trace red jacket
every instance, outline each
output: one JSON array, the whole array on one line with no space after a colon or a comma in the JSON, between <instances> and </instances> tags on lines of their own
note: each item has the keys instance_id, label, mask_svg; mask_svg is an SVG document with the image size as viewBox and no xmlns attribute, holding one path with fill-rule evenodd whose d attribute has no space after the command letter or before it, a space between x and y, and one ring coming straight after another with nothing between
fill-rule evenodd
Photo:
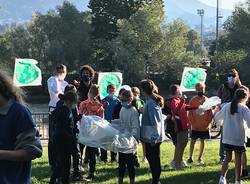
<instances>
[{"instance_id":1,"label":"red jacket","mask_svg":"<svg viewBox=\"0 0 250 184\"><path fill-rule=\"evenodd\" d=\"M189 120L187 115L187 111L194 109L197 109L197 107L193 107L185 103L185 99L184 99L177 97L173 97L171 101L171 108L176 124L176 131L179 132L185 130L187 130L190 126Z\"/></svg>"}]
</instances>

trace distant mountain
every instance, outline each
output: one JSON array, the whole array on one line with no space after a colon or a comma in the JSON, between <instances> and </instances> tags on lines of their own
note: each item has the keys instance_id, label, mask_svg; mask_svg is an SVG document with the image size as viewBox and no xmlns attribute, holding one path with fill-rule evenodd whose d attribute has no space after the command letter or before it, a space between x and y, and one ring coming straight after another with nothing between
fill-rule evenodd
<instances>
[{"instance_id":1,"label":"distant mountain","mask_svg":"<svg viewBox=\"0 0 250 184\"><path fill-rule=\"evenodd\" d=\"M0 24L3 24L17 22L24 22L29 20L34 12L38 12L45 13L50 9L54 9L57 5L61 5L64 0L0 0ZM165 12L168 20L173 20L177 18L183 19L189 26L194 27L200 24L200 18L197 14L197 9L201 8L205 10L204 24L208 26L210 25L214 25L215 23L216 8L208 6L209 5L204 4L197 0L165 0ZM88 0L68 0L72 3L80 10L87 10ZM221 10L222 14L224 17L223 21L231 14L231 10Z\"/></svg>"},{"instance_id":2,"label":"distant mountain","mask_svg":"<svg viewBox=\"0 0 250 184\"><path fill-rule=\"evenodd\" d=\"M204 19L204 23L206 26L215 25L216 18L216 8L214 7L209 6L197 0L165 0L165 13L167 17L168 20L175 20L173 19L179 18L183 19L189 26L193 27L200 24L200 18L197 14L197 9L204 9L205 13ZM223 9L222 9L220 11L223 18L220 22L224 22L232 13L232 11Z\"/></svg>"}]
</instances>

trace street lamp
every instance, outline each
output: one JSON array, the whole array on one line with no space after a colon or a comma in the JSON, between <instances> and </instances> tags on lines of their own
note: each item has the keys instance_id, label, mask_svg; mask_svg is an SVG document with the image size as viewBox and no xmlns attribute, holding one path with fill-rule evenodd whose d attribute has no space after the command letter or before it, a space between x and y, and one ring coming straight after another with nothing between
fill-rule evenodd
<instances>
[{"instance_id":1,"label":"street lamp","mask_svg":"<svg viewBox=\"0 0 250 184\"><path fill-rule=\"evenodd\" d=\"M197 13L201 18L201 30L200 35L201 33L200 38L201 36L200 40L201 38L200 42L201 41L200 45L201 45L200 51L201 57L202 60L203 56L203 20L205 12L204 9L199 9L198 8Z\"/></svg>"}]
</instances>

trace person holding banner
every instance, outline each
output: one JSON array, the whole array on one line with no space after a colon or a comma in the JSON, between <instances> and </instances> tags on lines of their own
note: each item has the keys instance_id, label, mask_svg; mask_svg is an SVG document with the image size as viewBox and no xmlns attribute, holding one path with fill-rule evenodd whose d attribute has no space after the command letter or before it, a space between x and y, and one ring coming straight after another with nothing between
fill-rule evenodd
<instances>
[{"instance_id":1,"label":"person holding banner","mask_svg":"<svg viewBox=\"0 0 250 184\"><path fill-rule=\"evenodd\" d=\"M55 153L54 148L53 142L52 138L55 131L55 113L56 105L59 100L59 94L63 94L64 92L65 87L69 84L64 80L67 74L67 69L65 65L61 64L56 67L55 74L49 78L47 82L50 99L49 106L49 134L48 149L49 165L50 163L52 173L50 181L51 183L55 183L56 178L55 178L53 173L55 172L55 161L56 159L54 154L52 153Z\"/></svg>"},{"instance_id":2,"label":"person holding banner","mask_svg":"<svg viewBox=\"0 0 250 184\"><path fill-rule=\"evenodd\" d=\"M42 156L42 147L39 136L40 137L31 113L24 103L23 98L22 91L18 88L14 86L12 80L8 78L6 74L0 72L0 184L26 184L31 183L31 160L38 158Z\"/></svg>"},{"instance_id":3,"label":"person holding banner","mask_svg":"<svg viewBox=\"0 0 250 184\"><path fill-rule=\"evenodd\" d=\"M114 84L111 84L107 86L107 90L108 96L106 96L102 101L102 105L103 103L106 107L104 113L104 118L111 123L111 121L113 118L113 113L116 105L119 104L119 100L117 96L115 96L116 88ZM107 151L101 148L101 161L106 162L107 162ZM113 152L111 152L111 162L116 162L116 158L117 154Z\"/></svg>"},{"instance_id":4,"label":"person holding banner","mask_svg":"<svg viewBox=\"0 0 250 184\"><path fill-rule=\"evenodd\" d=\"M178 170L186 168L187 166L186 162L183 159L183 155L188 142L188 137L189 121L187 115L187 111L193 110L198 108L198 105L197 107L193 107L185 103L185 99L182 94L182 92L179 85L172 85L171 84L170 89L171 94L173 97L171 100L171 105L170 105L173 116L173 119L175 123L175 128L176 136L177 140L175 148L174 158L171 164L174 168L174 169Z\"/></svg>"},{"instance_id":5,"label":"person holding banner","mask_svg":"<svg viewBox=\"0 0 250 184\"><path fill-rule=\"evenodd\" d=\"M164 122L163 118L162 109L164 105L164 101L163 97L158 94L158 89L154 82L152 80L146 79L148 80L144 80L140 83L142 95L146 98L146 101L142 115L141 138L141 142L145 143L146 153L146 157L149 163L152 175L152 184L159 184L160 182L161 169L160 148L161 143L165 140L165 133Z\"/></svg>"},{"instance_id":6,"label":"person holding banner","mask_svg":"<svg viewBox=\"0 0 250 184\"><path fill-rule=\"evenodd\" d=\"M89 91L88 95L88 99L80 103L79 108L79 113L83 115L93 115L98 116L102 118L104 118L104 110L103 106L100 102L99 100L100 94L100 90L99 86L95 85L92 85ZM86 149L86 153L88 154L89 158L89 171L88 175L86 179L91 180L93 180L96 167L96 155L98 151L98 148L87 146Z\"/></svg>"},{"instance_id":7,"label":"person holding banner","mask_svg":"<svg viewBox=\"0 0 250 184\"><path fill-rule=\"evenodd\" d=\"M187 162L189 163L193 163L193 153L195 144L198 138L199 140L200 138L200 150L198 158L198 162L201 164L204 164L202 157L204 152L205 143L205 139L210 139L209 128L210 124L211 124L213 119L213 115L212 110L207 111L202 114L198 114L195 110L193 110L189 112L188 117L190 121L191 125L191 131L192 129L191 135L190 150L190 154L189 158ZM204 95L205 93L205 84L199 83L197 83L196 86L197 95L193 97L190 101L190 105L193 106L199 106L203 104L208 98Z\"/></svg>"},{"instance_id":8,"label":"person holding banner","mask_svg":"<svg viewBox=\"0 0 250 184\"><path fill-rule=\"evenodd\" d=\"M79 101L80 102L84 101L88 99L88 94L89 90L93 84L93 82L95 75L95 71L91 66L87 65L83 65L80 70L80 81L74 80L74 84L77 88L78 89ZM82 159L85 146L81 144L79 144L80 150L80 163L82 166ZM85 155L83 163L85 166L87 165L89 161L89 156L85 149Z\"/></svg>"},{"instance_id":9,"label":"person holding banner","mask_svg":"<svg viewBox=\"0 0 250 184\"><path fill-rule=\"evenodd\" d=\"M226 103L228 103L232 101L235 91L240 88L241 84L241 83L240 79L239 74L236 69L230 69L228 74L227 81L219 87L217 96L221 99L221 102L222 106ZM225 151L222 142L223 132L221 135L221 140L219 153L220 159L220 163L223 163L225 155Z\"/></svg>"}]
</instances>

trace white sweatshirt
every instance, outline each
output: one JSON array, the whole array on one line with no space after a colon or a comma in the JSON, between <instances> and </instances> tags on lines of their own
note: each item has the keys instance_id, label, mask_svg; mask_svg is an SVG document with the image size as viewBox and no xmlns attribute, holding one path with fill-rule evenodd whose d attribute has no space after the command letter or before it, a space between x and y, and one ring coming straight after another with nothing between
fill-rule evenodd
<instances>
[{"instance_id":1,"label":"white sweatshirt","mask_svg":"<svg viewBox=\"0 0 250 184\"><path fill-rule=\"evenodd\" d=\"M238 112L233 115L232 115L230 111L231 107L231 103L226 103L223 107L219 112L215 114L215 121L221 121L223 124L223 134L222 143L237 146L245 146L246 139L246 135L247 127L250 128L250 112L249 108L245 105L241 104L238 104Z\"/></svg>"}]
</instances>

